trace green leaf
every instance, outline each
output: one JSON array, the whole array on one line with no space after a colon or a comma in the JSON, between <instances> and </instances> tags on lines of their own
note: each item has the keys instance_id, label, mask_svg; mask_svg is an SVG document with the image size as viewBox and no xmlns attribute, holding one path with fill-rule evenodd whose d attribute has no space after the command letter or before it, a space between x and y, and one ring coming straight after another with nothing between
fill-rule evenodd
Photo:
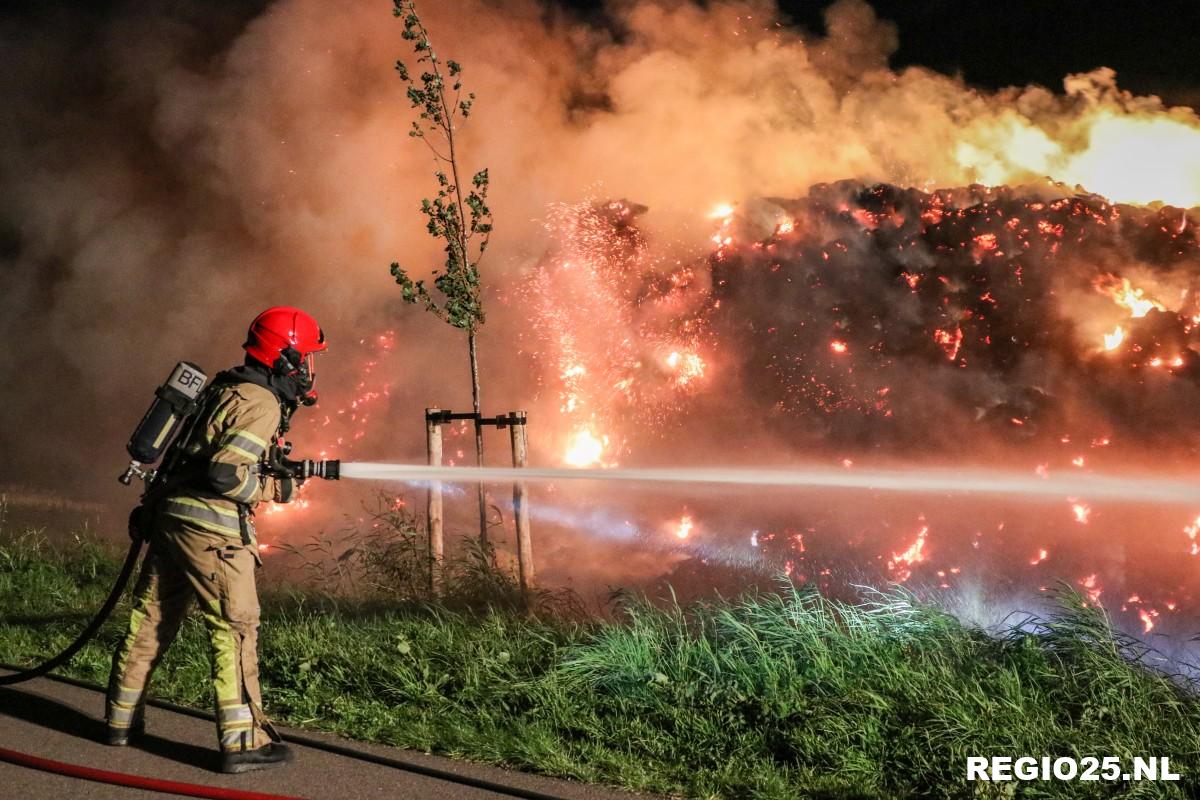
<instances>
[{"instance_id":1,"label":"green leaf","mask_svg":"<svg viewBox=\"0 0 1200 800\"><path fill-rule=\"evenodd\" d=\"M411 44L416 64L428 64L416 78L402 61L396 61L397 74L407 83L406 96L418 117L410 123L409 137L426 139L438 163L450 165L435 171L436 195L422 199L420 213L424 216L427 234L442 243L443 261L439 268L432 270L432 286L427 288L423 281L415 281L397 264L392 264L392 274L406 302L423 304L426 310L454 327L473 332L484 320L478 260L486 250L492 228L491 213L486 203L489 175L486 168L473 173L466 197L460 196L461 187L453 177L462 166L455 149L453 116L456 112L466 119L471 112L475 94L469 92L466 100L454 102L446 97L447 81L438 66L443 62L455 93L463 89L461 63L451 59L441 62L412 0L394 0L394 11L404 19L403 39Z\"/></svg>"}]
</instances>

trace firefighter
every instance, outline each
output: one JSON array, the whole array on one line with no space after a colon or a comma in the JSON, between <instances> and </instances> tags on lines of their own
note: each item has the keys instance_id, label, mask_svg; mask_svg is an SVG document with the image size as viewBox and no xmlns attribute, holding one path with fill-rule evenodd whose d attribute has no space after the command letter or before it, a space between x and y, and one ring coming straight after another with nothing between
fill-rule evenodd
<instances>
[{"instance_id":1,"label":"firefighter","mask_svg":"<svg viewBox=\"0 0 1200 800\"><path fill-rule=\"evenodd\" d=\"M290 502L300 482L269 457L298 406L315 403L313 354L326 349L324 333L312 316L292 307L275 307L262 312L249 327L244 365L220 374L205 392L195 423L183 432L182 455L157 496L144 502L150 548L136 587L128 632L114 654L106 707L107 743L123 747L144 732L144 705L152 672L177 633L193 598L197 599L210 641L222 772L235 773L264 768L292 760L287 746L280 743L262 709L257 660L257 638L260 612L254 577L260 557L250 516L259 501Z\"/></svg>"}]
</instances>

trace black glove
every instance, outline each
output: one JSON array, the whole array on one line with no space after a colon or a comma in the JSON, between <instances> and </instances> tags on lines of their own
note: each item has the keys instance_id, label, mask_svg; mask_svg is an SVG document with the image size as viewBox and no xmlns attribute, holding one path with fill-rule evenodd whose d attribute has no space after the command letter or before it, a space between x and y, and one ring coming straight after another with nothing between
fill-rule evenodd
<instances>
[{"instance_id":1,"label":"black glove","mask_svg":"<svg viewBox=\"0 0 1200 800\"><path fill-rule=\"evenodd\" d=\"M276 477L277 495L276 501L282 503L286 503L291 500L302 481L289 476L283 476L281 477Z\"/></svg>"}]
</instances>

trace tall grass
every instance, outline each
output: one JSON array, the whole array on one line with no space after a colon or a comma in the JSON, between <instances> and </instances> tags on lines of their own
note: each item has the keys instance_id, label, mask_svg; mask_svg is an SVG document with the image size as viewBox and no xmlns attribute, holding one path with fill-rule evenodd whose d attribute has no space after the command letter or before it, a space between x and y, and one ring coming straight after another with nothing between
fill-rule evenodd
<instances>
[{"instance_id":1,"label":"tall grass","mask_svg":"<svg viewBox=\"0 0 1200 800\"><path fill-rule=\"evenodd\" d=\"M268 710L282 721L376 741L573 778L702 798L953 798L1014 796L1013 786L967 783L965 758L972 755L1168 756L1184 780L1176 784L1031 783L1014 794L1029 798L1195 797L1200 789L1200 703L1193 685L1148 669L1146 647L1115 632L1103 612L1064 592L1051 619L1022 619L997 632L976 630L898 590L863 593L857 602L842 602L784 582L778 592L685 606L657 605L622 595L611 619L584 621L505 605L447 608L429 601L382 605L377 596L352 601L302 594L266 598L261 646ZM57 551L28 535L0 544L0 661L36 660L70 637L76 610L96 603L114 570L110 556L91 544ZM158 672L156 693L184 703L208 704L207 646L201 626L191 621ZM103 681L119 625L115 622L70 668L79 677Z\"/></svg>"}]
</instances>

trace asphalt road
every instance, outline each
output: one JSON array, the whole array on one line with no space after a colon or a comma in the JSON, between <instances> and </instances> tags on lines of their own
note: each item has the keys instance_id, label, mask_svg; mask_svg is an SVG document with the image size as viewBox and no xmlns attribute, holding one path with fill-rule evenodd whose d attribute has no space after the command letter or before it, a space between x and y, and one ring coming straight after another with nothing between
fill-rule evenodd
<instances>
[{"instance_id":1,"label":"asphalt road","mask_svg":"<svg viewBox=\"0 0 1200 800\"><path fill-rule=\"evenodd\" d=\"M103 697L95 692L42 678L12 687L0 687L0 747L83 766L183 782L316 799L362 800L384 798L420 800L487 800L509 796L304 747L297 747L297 761L284 767L239 775L223 775L216 771L218 761L213 723L154 707L147 709L147 736L139 745L118 749L101 744ZM305 732L305 736L400 760L571 800L636 800L637 795L467 763L393 748L350 742L337 737ZM86 797L90 800L136 800L177 796L77 780L0 761L0 796L33 800L57 800Z\"/></svg>"}]
</instances>

